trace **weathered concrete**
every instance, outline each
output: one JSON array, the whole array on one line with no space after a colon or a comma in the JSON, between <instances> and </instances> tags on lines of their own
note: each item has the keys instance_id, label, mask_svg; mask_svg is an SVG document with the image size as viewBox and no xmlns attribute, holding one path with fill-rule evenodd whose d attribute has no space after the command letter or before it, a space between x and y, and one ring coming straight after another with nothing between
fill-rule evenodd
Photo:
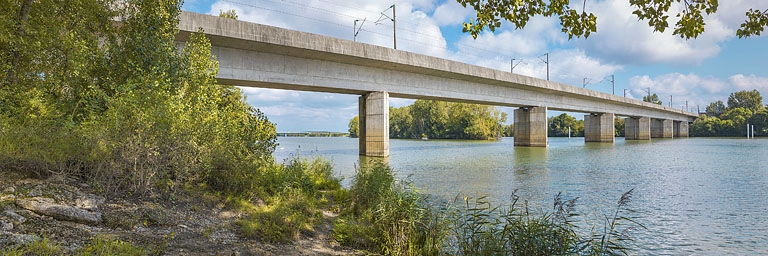
<instances>
[{"instance_id":1,"label":"weathered concrete","mask_svg":"<svg viewBox=\"0 0 768 256\"><path fill-rule=\"evenodd\" d=\"M387 92L371 92L359 98L359 154L364 156L381 157L385 157L389 156L389 97Z\"/></svg>"},{"instance_id":2,"label":"weathered concrete","mask_svg":"<svg viewBox=\"0 0 768 256\"><path fill-rule=\"evenodd\" d=\"M651 119L648 117L629 117L625 119L625 140L651 140Z\"/></svg>"},{"instance_id":3,"label":"weathered concrete","mask_svg":"<svg viewBox=\"0 0 768 256\"><path fill-rule=\"evenodd\" d=\"M247 22L188 12L181 12L177 41L182 42L188 40L190 34L202 27L212 43L212 51L221 66L216 78L220 84L255 87L352 94L362 95L372 91L387 91L391 97L421 99L430 99L514 107L545 106L549 109L588 113L612 113L622 116L648 116L653 118L692 121L696 118L696 114L641 101L512 73L394 49Z\"/></svg>"},{"instance_id":4,"label":"weathered concrete","mask_svg":"<svg viewBox=\"0 0 768 256\"><path fill-rule=\"evenodd\" d=\"M675 121L674 124L674 131L673 136L676 138L685 138L689 137L689 123L684 121Z\"/></svg>"},{"instance_id":5,"label":"weathered concrete","mask_svg":"<svg viewBox=\"0 0 768 256\"><path fill-rule=\"evenodd\" d=\"M652 119L651 124L651 138L673 138L674 136L673 120L665 119Z\"/></svg>"},{"instance_id":6,"label":"weathered concrete","mask_svg":"<svg viewBox=\"0 0 768 256\"><path fill-rule=\"evenodd\" d=\"M514 110L514 146L522 146L547 147L547 107L527 107Z\"/></svg>"},{"instance_id":7,"label":"weathered concrete","mask_svg":"<svg viewBox=\"0 0 768 256\"><path fill-rule=\"evenodd\" d=\"M613 143L615 136L614 115L611 113L595 113L584 116L584 122L585 128L584 132L585 142L608 142Z\"/></svg>"}]
</instances>

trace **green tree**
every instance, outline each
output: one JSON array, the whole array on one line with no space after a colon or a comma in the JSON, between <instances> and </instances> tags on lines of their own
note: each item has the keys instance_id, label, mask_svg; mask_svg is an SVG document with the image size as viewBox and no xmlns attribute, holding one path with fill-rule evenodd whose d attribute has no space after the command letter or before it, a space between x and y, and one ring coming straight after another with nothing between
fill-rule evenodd
<instances>
[{"instance_id":1,"label":"green tree","mask_svg":"<svg viewBox=\"0 0 768 256\"><path fill-rule=\"evenodd\" d=\"M413 119L411 115L410 106L405 106L400 108L390 107L389 115L390 125L390 137L395 138L416 138L417 135L412 132Z\"/></svg>"},{"instance_id":2,"label":"green tree","mask_svg":"<svg viewBox=\"0 0 768 256\"><path fill-rule=\"evenodd\" d=\"M758 135L763 136L768 135L768 109L763 108L759 110L750 117L748 121L750 124L754 125L756 135Z\"/></svg>"},{"instance_id":3,"label":"green tree","mask_svg":"<svg viewBox=\"0 0 768 256\"><path fill-rule=\"evenodd\" d=\"M754 90L748 91L744 90L739 92L731 93L728 99L728 109L741 108L745 108L751 110L753 112L763 108L762 101L762 97L759 92L760 91Z\"/></svg>"},{"instance_id":4,"label":"green tree","mask_svg":"<svg viewBox=\"0 0 768 256\"><path fill-rule=\"evenodd\" d=\"M719 116L726 111L726 107L722 101L720 100L718 100L718 101L710 103L706 108L706 112L714 114L714 116Z\"/></svg>"},{"instance_id":5,"label":"green tree","mask_svg":"<svg viewBox=\"0 0 768 256\"><path fill-rule=\"evenodd\" d=\"M359 116L355 116L350 120L348 125L349 129L348 129L351 138L358 138L359 134Z\"/></svg>"},{"instance_id":6,"label":"green tree","mask_svg":"<svg viewBox=\"0 0 768 256\"><path fill-rule=\"evenodd\" d=\"M510 124L505 126L504 127L504 136L507 137L513 137L514 135L514 124Z\"/></svg>"},{"instance_id":7,"label":"green tree","mask_svg":"<svg viewBox=\"0 0 768 256\"><path fill-rule=\"evenodd\" d=\"M565 137L569 136L569 127L570 129L570 135L575 137L579 136L583 136L584 126L583 121L571 116L566 113L559 114L561 115L548 118L548 136L555 137Z\"/></svg>"},{"instance_id":8,"label":"green tree","mask_svg":"<svg viewBox=\"0 0 768 256\"><path fill-rule=\"evenodd\" d=\"M644 96L643 99L644 102L648 102L660 105L662 105L662 101L660 100L659 99L658 95L654 93L655 94L653 94L649 96Z\"/></svg>"},{"instance_id":9,"label":"green tree","mask_svg":"<svg viewBox=\"0 0 768 256\"><path fill-rule=\"evenodd\" d=\"M220 10L219 17L221 17L236 20L238 19L238 16L235 10L233 9L231 9L227 11Z\"/></svg>"},{"instance_id":10,"label":"green tree","mask_svg":"<svg viewBox=\"0 0 768 256\"><path fill-rule=\"evenodd\" d=\"M554 16L559 18L562 32L568 34L569 38L582 36L586 38L593 32L597 31L596 23L597 17L592 13L587 12L585 0L581 6L572 7L569 0L553 0L549 1L533 0L519 0L515 1L503 0L456 0L465 7L470 6L476 11L476 18L463 24L463 31L468 32L475 38L485 29L493 31L501 26L501 19L505 19L515 26L515 29L523 29L532 17L539 16L549 17ZM698 1L682 0L628 0L631 6L636 9L632 12L640 20L646 20L655 32L663 32L670 26L668 19L671 14L681 18L674 26L673 34L686 39L695 38L705 31L704 14L709 15L715 13L719 5L717 0L702 0ZM735 33L739 37L759 36L768 22L768 10L763 11L751 9L746 12L746 19ZM678 14L674 9L670 11L673 3L682 3L684 8Z\"/></svg>"},{"instance_id":11,"label":"green tree","mask_svg":"<svg viewBox=\"0 0 768 256\"><path fill-rule=\"evenodd\" d=\"M73 174L86 178L107 194L130 191L143 194L161 189L171 190L182 184L206 184L213 189L243 195L255 193L252 185L258 179L259 169L272 163L272 153L276 145L275 127L261 112L247 104L239 88L214 84L219 65L210 53L210 43L203 33L194 33L181 50L175 41L181 3L173 0L131 1L117 5L111 1L41 1L4 1L0 17L0 49L0 67L4 75L0 80L0 166L16 165L18 169L41 175L54 173ZM113 17L122 17L121 26L115 26Z\"/></svg>"},{"instance_id":12,"label":"green tree","mask_svg":"<svg viewBox=\"0 0 768 256\"><path fill-rule=\"evenodd\" d=\"M620 116L615 116L614 120L615 136L618 137L624 137L625 135L625 122L624 118L618 117Z\"/></svg>"}]
</instances>

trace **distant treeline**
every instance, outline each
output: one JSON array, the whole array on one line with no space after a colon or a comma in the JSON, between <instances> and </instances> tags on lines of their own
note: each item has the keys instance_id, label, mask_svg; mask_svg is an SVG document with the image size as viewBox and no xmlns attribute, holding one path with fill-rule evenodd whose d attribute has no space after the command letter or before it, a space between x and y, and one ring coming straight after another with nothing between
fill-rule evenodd
<instances>
[{"instance_id":1,"label":"distant treeline","mask_svg":"<svg viewBox=\"0 0 768 256\"><path fill-rule=\"evenodd\" d=\"M492 106L475 104L445 102L428 100L417 100L414 104L398 108L390 107L389 112L389 125L390 138L419 138L442 139L497 139L503 136L512 136L512 127L504 125L507 119L507 114L499 111ZM356 116L350 120L349 127L350 137L358 137L359 117Z\"/></svg>"},{"instance_id":2,"label":"distant treeline","mask_svg":"<svg viewBox=\"0 0 768 256\"><path fill-rule=\"evenodd\" d=\"M278 132L277 135L279 137L344 137L349 136L349 133L336 132L318 131L312 131L310 132Z\"/></svg>"},{"instance_id":3,"label":"distant treeline","mask_svg":"<svg viewBox=\"0 0 768 256\"><path fill-rule=\"evenodd\" d=\"M768 111L762 103L762 97L757 90L745 91L731 93L727 101L727 106L721 101L712 102L706 109L706 113L696 120L690 127L690 135L703 137L708 136L746 136L747 124L754 125L755 136L765 136L768 132Z\"/></svg>"}]
</instances>

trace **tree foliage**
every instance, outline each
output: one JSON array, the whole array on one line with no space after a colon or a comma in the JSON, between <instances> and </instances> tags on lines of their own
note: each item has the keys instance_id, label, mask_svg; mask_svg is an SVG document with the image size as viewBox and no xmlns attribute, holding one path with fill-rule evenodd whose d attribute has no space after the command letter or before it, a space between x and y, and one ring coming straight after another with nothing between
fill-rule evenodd
<instances>
[{"instance_id":1,"label":"tree foliage","mask_svg":"<svg viewBox=\"0 0 768 256\"><path fill-rule=\"evenodd\" d=\"M571 116L566 113L562 113L562 114L548 118L548 136L555 137L568 137L570 132L570 136L577 137L583 136L584 132L584 120L578 120L574 117Z\"/></svg>"},{"instance_id":2,"label":"tree foliage","mask_svg":"<svg viewBox=\"0 0 768 256\"><path fill-rule=\"evenodd\" d=\"M763 108L762 101L763 101L762 97L757 90L745 91L742 91L731 93L728 99L728 108L732 109L737 108L744 108L748 109L752 111L756 111Z\"/></svg>"},{"instance_id":3,"label":"tree foliage","mask_svg":"<svg viewBox=\"0 0 768 256\"><path fill-rule=\"evenodd\" d=\"M476 18L463 24L463 32L469 32L475 39L485 29L493 31L501 26L501 20L507 20L518 29L523 29L531 18L536 16L553 17L559 17L562 32L567 34L571 40L574 36L587 38L592 33L597 31L597 17L586 9L587 0L580 5L571 5L571 1L565 0L553 0L549 1L535 0L519 0L515 1L503 0L456 0L465 7L470 6L476 11ZM719 6L719 0L628 0L631 7L635 9L632 13L640 20L647 21L648 25L653 28L655 32L663 32L670 27L669 20L670 15L674 15L679 19L674 26L673 34L685 39L696 38L705 31L704 15L709 15L715 13ZM751 9L746 12L746 19L735 34L739 37L759 36L768 23L768 10L763 11ZM672 4L682 4L683 8L681 12L676 13Z\"/></svg>"},{"instance_id":4,"label":"tree foliage","mask_svg":"<svg viewBox=\"0 0 768 256\"><path fill-rule=\"evenodd\" d=\"M359 118L357 115L350 120L348 125L349 129L348 130L351 138L357 138L359 135Z\"/></svg>"},{"instance_id":5,"label":"tree foliage","mask_svg":"<svg viewBox=\"0 0 768 256\"><path fill-rule=\"evenodd\" d=\"M707 114L713 116L702 115L691 125L690 136L745 136L747 131L747 125L754 126L755 136L763 136L768 135L768 111L762 104L762 97L756 89L751 91L741 91L733 93L729 96L728 107L725 106L722 101L712 102L707 108Z\"/></svg>"},{"instance_id":6,"label":"tree foliage","mask_svg":"<svg viewBox=\"0 0 768 256\"><path fill-rule=\"evenodd\" d=\"M659 99L658 95L654 93L654 94L646 96L643 97L643 101L646 102L654 103L655 104L662 105L662 101Z\"/></svg>"},{"instance_id":7,"label":"tree foliage","mask_svg":"<svg viewBox=\"0 0 768 256\"><path fill-rule=\"evenodd\" d=\"M724 105L723 101L719 100L709 104L706 108L706 112L714 114L716 116L720 116L726 110L726 106Z\"/></svg>"},{"instance_id":8,"label":"tree foliage","mask_svg":"<svg viewBox=\"0 0 768 256\"><path fill-rule=\"evenodd\" d=\"M220 10L219 17L221 17L236 20L238 19L238 16L235 10L233 9L231 9L227 11Z\"/></svg>"},{"instance_id":9,"label":"tree foliage","mask_svg":"<svg viewBox=\"0 0 768 256\"><path fill-rule=\"evenodd\" d=\"M0 167L25 171L45 176L55 173L76 175L84 178L106 193L123 193L127 191L140 194L173 190L184 184L205 184L216 190L246 195L251 188L260 168L273 162L271 154L276 146L275 128L261 112L247 104L238 88L216 84L218 62L211 56L210 43L202 32L193 34L182 48L175 41L181 3L173 0L119 1L81 0L54 1L44 0L3 0L0 23L0 72L0 163ZM123 24L115 26L115 19Z\"/></svg>"}]
</instances>

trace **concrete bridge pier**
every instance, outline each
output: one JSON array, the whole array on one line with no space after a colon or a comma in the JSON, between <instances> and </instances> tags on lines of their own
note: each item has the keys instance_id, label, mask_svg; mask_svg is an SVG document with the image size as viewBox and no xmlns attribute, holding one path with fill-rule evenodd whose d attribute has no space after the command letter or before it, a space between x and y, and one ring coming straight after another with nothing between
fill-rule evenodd
<instances>
[{"instance_id":1,"label":"concrete bridge pier","mask_svg":"<svg viewBox=\"0 0 768 256\"><path fill-rule=\"evenodd\" d=\"M377 157L389 157L389 97L387 92L371 92L359 98L359 153L362 156Z\"/></svg>"},{"instance_id":2,"label":"concrete bridge pier","mask_svg":"<svg viewBox=\"0 0 768 256\"><path fill-rule=\"evenodd\" d=\"M625 140L651 140L651 119L648 117L629 117L625 119Z\"/></svg>"},{"instance_id":3,"label":"concrete bridge pier","mask_svg":"<svg viewBox=\"0 0 768 256\"><path fill-rule=\"evenodd\" d=\"M653 119L651 122L651 138L673 138L674 136L673 120L667 119Z\"/></svg>"},{"instance_id":4,"label":"concrete bridge pier","mask_svg":"<svg viewBox=\"0 0 768 256\"><path fill-rule=\"evenodd\" d=\"M673 136L676 137L681 138L685 138L689 137L689 123L685 121L674 121L674 129Z\"/></svg>"},{"instance_id":5,"label":"concrete bridge pier","mask_svg":"<svg viewBox=\"0 0 768 256\"><path fill-rule=\"evenodd\" d=\"M514 145L518 146L547 147L547 107L522 107L514 110Z\"/></svg>"},{"instance_id":6,"label":"concrete bridge pier","mask_svg":"<svg viewBox=\"0 0 768 256\"><path fill-rule=\"evenodd\" d=\"M610 113L592 113L584 116L584 122L585 128L584 132L585 142L607 142L614 143L615 133L614 118L614 114Z\"/></svg>"}]
</instances>

